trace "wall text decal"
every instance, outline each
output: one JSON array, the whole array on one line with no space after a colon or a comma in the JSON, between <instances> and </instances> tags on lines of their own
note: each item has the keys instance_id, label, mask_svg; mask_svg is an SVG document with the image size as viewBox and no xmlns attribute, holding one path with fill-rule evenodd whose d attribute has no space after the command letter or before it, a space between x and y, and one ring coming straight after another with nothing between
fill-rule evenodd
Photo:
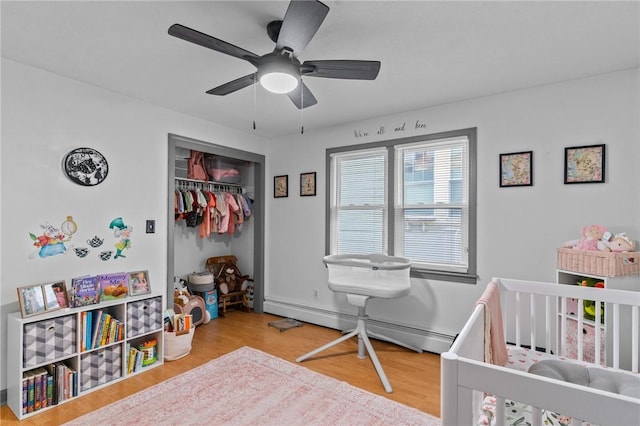
<instances>
[{"instance_id":1,"label":"wall text decal","mask_svg":"<svg viewBox=\"0 0 640 426\"><path fill-rule=\"evenodd\" d=\"M397 125L392 127L393 131L389 133L397 133L404 132L408 130L416 131L427 128L427 124L420 121L421 120L416 120L412 128L407 126L407 122L403 122L401 125ZM368 130L358 129L354 129L353 133L355 139L357 139L370 136L371 132ZM380 125L375 132L375 134L380 135L384 135L387 129L385 125Z\"/></svg>"}]
</instances>

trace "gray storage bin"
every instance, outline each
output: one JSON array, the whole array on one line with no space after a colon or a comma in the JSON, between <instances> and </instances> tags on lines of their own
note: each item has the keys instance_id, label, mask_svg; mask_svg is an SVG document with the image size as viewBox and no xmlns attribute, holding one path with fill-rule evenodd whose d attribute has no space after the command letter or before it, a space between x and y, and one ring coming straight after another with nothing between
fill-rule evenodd
<instances>
[{"instance_id":1,"label":"gray storage bin","mask_svg":"<svg viewBox=\"0 0 640 426\"><path fill-rule=\"evenodd\" d=\"M29 368L75 354L76 348L76 314L59 317L27 324L24 325L23 350L23 367Z\"/></svg>"},{"instance_id":2,"label":"gray storage bin","mask_svg":"<svg viewBox=\"0 0 640 426\"><path fill-rule=\"evenodd\" d=\"M81 355L80 382L80 388L82 392L102 384L107 383L122 376L122 345L119 344Z\"/></svg>"},{"instance_id":3,"label":"gray storage bin","mask_svg":"<svg viewBox=\"0 0 640 426\"><path fill-rule=\"evenodd\" d=\"M127 308L127 337L130 338L163 328L163 314L162 297L159 296L128 303Z\"/></svg>"}]
</instances>

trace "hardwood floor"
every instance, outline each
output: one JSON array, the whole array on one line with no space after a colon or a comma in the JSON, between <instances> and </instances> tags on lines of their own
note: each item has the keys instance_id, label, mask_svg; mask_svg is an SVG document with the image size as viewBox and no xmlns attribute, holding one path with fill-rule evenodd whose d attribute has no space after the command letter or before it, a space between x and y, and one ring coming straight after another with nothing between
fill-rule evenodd
<instances>
[{"instance_id":1,"label":"hardwood floor","mask_svg":"<svg viewBox=\"0 0 640 426\"><path fill-rule=\"evenodd\" d=\"M58 425L181 373L243 346L249 346L294 363L297 357L338 337L340 333L335 330L308 324L282 332L267 323L283 318L271 315L229 310L225 318L219 318L196 328L191 353L180 360L165 363L161 366L65 403L19 422L7 406L2 406L0 423L4 426L15 425ZM371 341L394 391L391 395L385 392L369 358L357 359L357 341L353 338L298 364L314 371L345 381L355 386L415 408L435 416L440 417L440 355L429 353L419 354L398 346L377 340Z\"/></svg>"}]
</instances>

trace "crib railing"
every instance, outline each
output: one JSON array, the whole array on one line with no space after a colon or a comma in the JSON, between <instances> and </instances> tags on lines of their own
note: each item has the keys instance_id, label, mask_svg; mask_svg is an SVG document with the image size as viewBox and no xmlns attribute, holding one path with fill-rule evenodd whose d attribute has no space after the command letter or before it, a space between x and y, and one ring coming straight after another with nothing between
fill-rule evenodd
<instances>
[{"instance_id":1,"label":"crib railing","mask_svg":"<svg viewBox=\"0 0 640 426\"><path fill-rule=\"evenodd\" d=\"M599 344L605 333L610 351L606 355L606 365L635 372L639 372L639 315L640 293L609 289L605 291L595 288L494 278L500 289L506 339L513 338L515 346L529 346L562 356L567 356L567 339L568 321L577 321L577 359L599 365L605 365L605 357ZM585 360L585 342L582 330L587 322L594 326L595 336L594 355L593 359ZM597 308L604 302L607 331L601 326L602 314L600 309L595 309L595 320L590 322L584 319L584 301L594 301ZM567 306L569 299L577 299L578 312L574 315L568 315Z\"/></svg>"},{"instance_id":2,"label":"crib railing","mask_svg":"<svg viewBox=\"0 0 640 426\"><path fill-rule=\"evenodd\" d=\"M618 413L617 419L625 424L633 424L640 407L640 403L632 398L554 380L507 368L484 363L484 307L478 304L448 352L442 353L441 370L442 425L475 424L481 409L483 394L496 395L496 426L502 426L505 420L505 398L531 405L534 425L542 420L540 407L572 416L575 422L580 418L604 425L611 420L607 413ZM596 308L604 302L607 330L600 329L601 314L597 308L595 316L596 342L605 334L611 341L611 353L606 354L607 364L638 373L639 321L640 293L608 289L604 291L595 288L494 278L500 290L506 340L520 347L526 346L561 356L566 353L567 320L577 321L577 330L581 330L584 324L583 300L595 301ZM578 313L570 317L567 312L568 299L578 299ZM581 333L577 333L578 359L584 360L584 341ZM598 344L592 364L602 364L604 359ZM605 399L607 406L605 411L601 405Z\"/></svg>"}]
</instances>

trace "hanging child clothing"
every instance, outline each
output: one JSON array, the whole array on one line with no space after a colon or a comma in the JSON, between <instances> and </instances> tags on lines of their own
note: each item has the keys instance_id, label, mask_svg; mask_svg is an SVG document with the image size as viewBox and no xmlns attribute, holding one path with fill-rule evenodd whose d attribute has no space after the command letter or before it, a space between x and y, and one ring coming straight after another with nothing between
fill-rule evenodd
<instances>
[{"instance_id":1,"label":"hanging child clothing","mask_svg":"<svg viewBox=\"0 0 640 426\"><path fill-rule=\"evenodd\" d=\"M244 194L210 189L216 185L210 185L206 190L206 184L187 182L185 187L175 189L174 209L176 223L184 219L188 228L199 228L199 238L208 238L213 233L220 234L240 232L243 224L252 214L252 200ZM177 187L182 186L186 182L177 182Z\"/></svg>"}]
</instances>

